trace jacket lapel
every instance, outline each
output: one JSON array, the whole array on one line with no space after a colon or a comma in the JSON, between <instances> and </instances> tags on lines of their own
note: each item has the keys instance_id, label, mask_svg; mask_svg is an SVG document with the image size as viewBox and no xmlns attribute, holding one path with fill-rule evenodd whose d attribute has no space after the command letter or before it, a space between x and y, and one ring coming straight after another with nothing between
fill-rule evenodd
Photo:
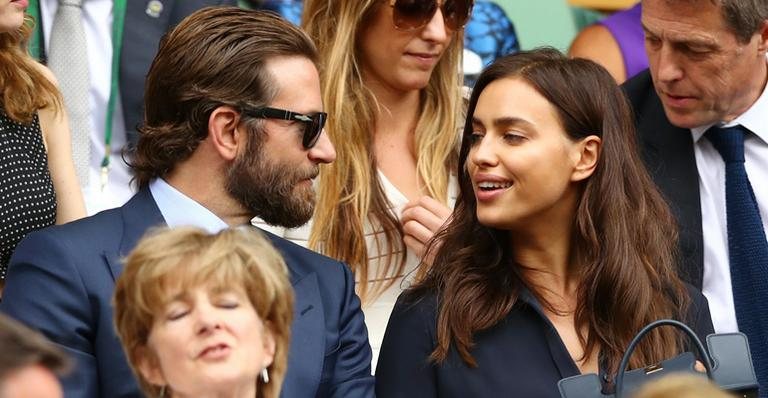
<instances>
[{"instance_id":1,"label":"jacket lapel","mask_svg":"<svg viewBox=\"0 0 768 398\"><path fill-rule=\"evenodd\" d=\"M156 226L164 226L165 222L160 211L154 201L149 190L145 188L139 191L134 197L121 208L122 219L123 223L123 237L117 252L105 252L104 255L111 272L114 281L116 280L122 272L123 267L122 260L135 246L139 240L145 233L149 229Z\"/></svg>"},{"instance_id":2,"label":"jacket lapel","mask_svg":"<svg viewBox=\"0 0 768 398\"><path fill-rule=\"evenodd\" d=\"M644 157L650 173L669 203L680 227L681 274L685 280L701 289L703 276L703 240L701 220L701 209L699 191L699 178L695 159L693 138L690 130L673 126L667 119L660 101L654 90L650 90L649 97L641 113L643 118L639 120L639 131L643 132Z\"/></svg>"}]
</instances>

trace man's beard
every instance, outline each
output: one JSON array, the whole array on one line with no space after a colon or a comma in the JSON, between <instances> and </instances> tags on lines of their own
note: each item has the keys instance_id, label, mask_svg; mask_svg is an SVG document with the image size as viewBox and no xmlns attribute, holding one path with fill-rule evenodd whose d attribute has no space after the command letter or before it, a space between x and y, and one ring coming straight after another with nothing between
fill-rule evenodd
<instances>
[{"instance_id":1,"label":"man's beard","mask_svg":"<svg viewBox=\"0 0 768 398\"><path fill-rule=\"evenodd\" d=\"M315 203L315 194L312 184L299 188L297 184L316 177L319 171L317 165L310 168L302 168L282 162L271 160L260 145L255 144L256 148L250 148L236 158L228 173L226 189L230 195L238 201L255 216L259 217L268 224L290 228L298 227L305 224L312 217Z\"/></svg>"}]
</instances>

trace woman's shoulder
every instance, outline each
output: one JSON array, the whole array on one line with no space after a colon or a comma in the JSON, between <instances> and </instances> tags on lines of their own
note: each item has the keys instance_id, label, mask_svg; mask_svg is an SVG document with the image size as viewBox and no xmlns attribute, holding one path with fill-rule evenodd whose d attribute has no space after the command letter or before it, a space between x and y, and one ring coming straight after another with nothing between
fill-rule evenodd
<instances>
[{"instance_id":1,"label":"woman's shoulder","mask_svg":"<svg viewBox=\"0 0 768 398\"><path fill-rule=\"evenodd\" d=\"M395 322L400 322L415 325L425 326L429 329L434 329L436 322L438 307L438 302L436 293L429 291L418 291L409 289L401 293L396 302L392 313L390 317L390 323Z\"/></svg>"},{"instance_id":2,"label":"woman's shoulder","mask_svg":"<svg viewBox=\"0 0 768 398\"><path fill-rule=\"evenodd\" d=\"M40 63L35 61L36 62L32 62L34 69L38 72L44 77L51 83L58 88L59 84L58 81L52 71L46 66Z\"/></svg>"}]
</instances>

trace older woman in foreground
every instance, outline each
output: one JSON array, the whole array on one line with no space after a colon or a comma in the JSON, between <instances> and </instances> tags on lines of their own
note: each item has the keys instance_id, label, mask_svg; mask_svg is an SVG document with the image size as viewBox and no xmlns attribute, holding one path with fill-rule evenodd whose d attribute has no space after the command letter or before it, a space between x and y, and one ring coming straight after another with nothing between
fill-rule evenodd
<instances>
[{"instance_id":1,"label":"older woman in foreground","mask_svg":"<svg viewBox=\"0 0 768 398\"><path fill-rule=\"evenodd\" d=\"M116 329L131 365L145 394L152 397L163 396L278 397L286 370L293 302L293 295L285 263L275 249L258 232L242 229L231 229L212 235L195 228L158 230L143 239L127 258L124 271L117 283L114 298Z\"/></svg>"}]
</instances>

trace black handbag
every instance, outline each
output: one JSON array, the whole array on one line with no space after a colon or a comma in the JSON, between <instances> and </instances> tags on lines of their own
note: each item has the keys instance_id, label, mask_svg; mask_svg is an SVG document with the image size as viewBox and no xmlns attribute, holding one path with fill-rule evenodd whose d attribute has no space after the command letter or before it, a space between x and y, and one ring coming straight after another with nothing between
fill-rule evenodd
<instances>
[{"instance_id":1,"label":"black handbag","mask_svg":"<svg viewBox=\"0 0 768 398\"><path fill-rule=\"evenodd\" d=\"M615 394L604 394L599 377L595 374L578 375L562 379L557 384L562 398L614 398L629 397L647 382L672 373L685 372L707 377L722 389L744 398L758 398L758 385L753 366L746 336L741 333L713 334L706 337L709 353L700 340L690 328L681 322L673 320L659 320L649 324L640 331L630 343L620 363L615 381ZM631 356L639 341L654 328L665 325L673 326L683 331L689 337L697 351L698 357L706 369L706 374L696 371L695 366L697 357L690 352L685 352L675 357L644 368L626 371Z\"/></svg>"}]
</instances>

